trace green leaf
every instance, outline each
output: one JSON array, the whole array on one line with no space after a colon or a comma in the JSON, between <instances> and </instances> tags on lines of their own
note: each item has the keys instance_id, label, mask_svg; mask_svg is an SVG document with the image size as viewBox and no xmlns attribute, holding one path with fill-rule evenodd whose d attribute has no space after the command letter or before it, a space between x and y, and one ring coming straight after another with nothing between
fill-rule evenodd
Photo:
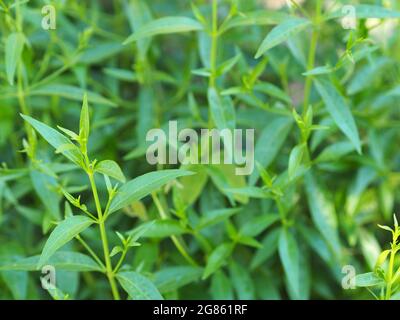
<instances>
[{"instance_id":1,"label":"green leaf","mask_svg":"<svg viewBox=\"0 0 400 320\"><path fill-rule=\"evenodd\" d=\"M46 174L38 170L32 169L30 175L31 180L35 191L45 207L47 211L54 219L58 220L61 218L60 213L59 207L60 197L56 191L57 189L57 180L53 177Z\"/></svg>"},{"instance_id":2,"label":"green leaf","mask_svg":"<svg viewBox=\"0 0 400 320\"><path fill-rule=\"evenodd\" d=\"M251 276L247 268L245 268L238 263L232 261L229 265L229 269L230 277L237 296L239 300L255 300L255 289L253 281Z\"/></svg>"},{"instance_id":3,"label":"green leaf","mask_svg":"<svg viewBox=\"0 0 400 320\"><path fill-rule=\"evenodd\" d=\"M193 93L191 91L188 95L188 105L191 112L195 120L202 120L199 106Z\"/></svg>"},{"instance_id":4,"label":"green leaf","mask_svg":"<svg viewBox=\"0 0 400 320\"><path fill-rule=\"evenodd\" d=\"M172 16L170 17L164 17L150 22L142 26L134 33L126 39L123 43L125 45L138 40L162 34L168 34L202 30L203 26L197 21L193 19L185 17L176 17Z\"/></svg>"},{"instance_id":5,"label":"green leaf","mask_svg":"<svg viewBox=\"0 0 400 320\"><path fill-rule=\"evenodd\" d=\"M274 160L286 139L288 135L293 124L292 119L288 118L276 118L270 122L265 126L258 139L255 148L255 162L259 162L263 168L267 168ZM259 177L259 172L255 169L249 179L249 185L254 185L257 181Z\"/></svg>"},{"instance_id":6,"label":"green leaf","mask_svg":"<svg viewBox=\"0 0 400 320\"><path fill-rule=\"evenodd\" d=\"M152 14L150 10L149 5L146 1L142 0L133 0L129 1L124 1L124 8L123 6L124 11L127 16L130 26L131 31L136 31L138 30L147 23L149 23L152 19ZM137 45L139 57L139 59L144 59L150 46L151 38L146 38L137 41Z\"/></svg>"},{"instance_id":7,"label":"green leaf","mask_svg":"<svg viewBox=\"0 0 400 320\"><path fill-rule=\"evenodd\" d=\"M199 221L196 226L196 230L199 230L216 224L225 220L242 210L241 208L225 208L227 209L222 209L212 210L207 212L203 215Z\"/></svg>"},{"instance_id":8,"label":"green leaf","mask_svg":"<svg viewBox=\"0 0 400 320\"><path fill-rule=\"evenodd\" d=\"M158 289L162 292L170 292L178 289L188 284L195 282L200 279L203 271L202 268L190 266L176 266L174 267L169 267L155 273L154 278L154 283Z\"/></svg>"},{"instance_id":9,"label":"green leaf","mask_svg":"<svg viewBox=\"0 0 400 320\"><path fill-rule=\"evenodd\" d=\"M128 293L129 297L135 300L163 300L163 298L159 292L154 284L147 278L137 272L133 272L122 272L117 274L117 278L124 290Z\"/></svg>"},{"instance_id":10,"label":"green leaf","mask_svg":"<svg viewBox=\"0 0 400 320\"><path fill-rule=\"evenodd\" d=\"M153 220L140 225L127 233L129 234L131 240L130 241L130 242L134 242L138 241L155 222L159 220ZM119 234L118 232L117 235Z\"/></svg>"},{"instance_id":11,"label":"green leaf","mask_svg":"<svg viewBox=\"0 0 400 320\"><path fill-rule=\"evenodd\" d=\"M84 254L76 252L64 251L60 251L55 253L48 259L47 264L51 265L58 269L69 271L89 272L96 271L101 272L102 270L98 264L90 257ZM0 264L0 270L30 271L36 271L39 262L40 256L39 255L20 259L11 263L4 262Z\"/></svg>"},{"instance_id":12,"label":"green leaf","mask_svg":"<svg viewBox=\"0 0 400 320\"><path fill-rule=\"evenodd\" d=\"M378 258L375 265L374 269L377 269L381 267L385 262L387 258L391 251L389 250L386 250L382 251L378 257Z\"/></svg>"},{"instance_id":13,"label":"green leaf","mask_svg":"<svg viewBox=\"0 0 400 320\"><path fill-rule=\"evenodd\" d=\"M364 166L359 168L356 174L355 178L351 184L348 189L347 195L346 206L345 206L347 214L352 217L356 212L362 196L367 187L372 183L377 176L377 172L372 167Z\"/></svg>"},{"instance_id":14,"label":"green leaf","mask_svg":"<svg viewBox=\"0 0 400 320\"><path fill-rule=\"evenodd\" d=\"M288 172L289 178L292 179L295 175L302 162L305 151L307 147L305 144L301 144L299 145L298 145L294 148L292 150L289 157Z\"/></svg>"},{"instance_id":15,"label":"green leaf","mask_svg":"<svg viewBox=\"0 0 400 320\"><path fill-rule=\"evenodd\" d=\"M373 61L372 65L367 65L362 68L358 71L350 82L347 86L347 95L353 95L361 92L367 88L371 87L377 79L379 79L384 72L388 69L387 66L391 64L391 60L385 57L379 58Z\"/></svg>"},{"instance_id":16,"label":"green leaf","mask_svg":"<svg viewBox=\"0 0 400 320\"><path fill-rule=\"evenodd\" d=\"M356 19L380 18L384 19L389 18L400 18L400 12L382 7L383 6L379 6L364 4L354 5ZM340 18L344 17L348 15L348 11L340 9L328 15L325 19L333 19Z\"/></svg>"},{"instance_id":17,"label":"green leaf","mask_svg":"<svg viewBox=\"0 0 400 320\"><path fill-rule=\"evenodd\" d=\"M382 250L380 245L378 241L372 232L368 232L370 231L364 229L360 229L359 234L359 241L363 255L364 256L368 266L373 271L375 266L378 267L378 265L376 265L379 256ZM384 262L383 260L382 263ZM381 265L380 263L379 266Z\"/></svg>"},{"instance_id":18,"label":"green leaf","mask_svg":"<svg viewBox=\"0 0 400 320\"><path fill-rule=\"evenodd\" d=\"M301 74L304 76L313 76L317 75L328 74L334 72L334 68L333 68L329 66L318 66L320 67L316 67Z\"/></svg>"},{"instance_id":19,"label":"green leaf","mask_svg":"<svg viewBox=\"0 0 400 320\"><path fill-rule=\"evenodd\" d=\"M384 283L383 279L379 278L375 273L371 272L367 273L356 275L355 280L356 286L359 287L368 287L380 285L383 285Z\"/></svg>"},{"instance_id":20,"label":"green leaf","mask_svg":"<svg viewBox=\"0 0 400 320\"><path fill-rule=\"evenodd\" d=\"M248 203L248 197L244 195L236 194L232 197L231 193L226 191L227 189L232 188L241 188L246 185L246 181L243 175L236 175L236 166L232 164L226 164L223 163L219 164L215 164L207 166L206 167L209 176L216 187L224 194L228 197L231 202L235 200L241 203Z\"/></svg>"},{"instance_id":21,"label":"green leaf","mask_svg":"<svg viewBox=\"0 0 400 320\"><path fill-rule=\"evenodd\" d=\"M135 229L136 234L142 231L140 230L144 230L140 237L149 238L162 238L179 235L186 233L187 231L181 224L180 222L175 220L169 219L162 220L155 220L147 222Z\"/></svg>"},{"instance_id":22,"label":"green leaf","mask_svg":"<svg viewBox=\"0 0 400 320\"><path fill-rule=\"evenodd\" d=\"M384 230L388 231L392 233L394 232L390 227L383 225L378 224L378 227Z\"/></svg>"},{"instance_id":23,"label":"green leaf","mask_svg":"<svg viewBox=\"0 0 400 320\"><path fill-rule=\"evenodd\" d=\"M14 85L14 79L16 70L18 63L21 59L21 57L25 41L25 37L21 32L16 32L10 34L7 38L6 42L5 57L5 62L7 79L10 85Z\"/></svg>"},{"instance_id":24,"label":"green leaf","mask_svg":"<svg viewBox=\"0 0 400 320\"><path fill-rule=\"evenodd\" d=\"M120 246L117 246L113 247L113 248L110 253L109 256L112 257L119 253L123 252L123 248Z\"/></svg>"},{"instance_id":25,"label":"green leaf","mask_svg":"<svg viewBox=\"0 0 400 320\"><path fill-rule=\"evenodd\" d=\"M86 64L95 64L103 61L107 61L107 59L111 59L119 53L124 49L120 42L110 42L108 43L102 43L96 44L92 46L83 52L82 53L79 58L79 62Z\"/></svg>"},{"instance_id":26,"label":"green leaf","mask_svg":"<svg viewBox=\"0 0 400 320\"><path fill-rule=\"evenodd\" d=\"M28 116L21 114L21 117L31 125L46 141L56 149L60 148L66 144L72 144L72 142L66 137L60 133L56 130L50 127L43 123ZM78 148L76 147L71 149L68 148L63 150L62 153L65 156L70 160L79 166L81 165L82 161L82 156Z\"/></svg>"},{"instance_id":27,"label":"green leaf","mask_svg":"<svg viewBox=\"0 0 400 320\"><path fill-rule=\"evenodd\" d=\"M272 29L270 33L266 37L261 44L255 56L256 59L260 58L265 52L287 40L291 37L306 29L307 27L311 25L311 21L301 18L289 18Z\"/></svg>"},{"instance_id":28,"label":"green leaf","mask_svg":"<svg viewBox=\"0 0 400 320\"><path fill-rule=\"evenodd\" d=\"M321 235L318 231L311 227L308 227L302 224L299 224L298 229L301 233L301 235L305 238L306 242L321 258L324 261L329 265L332 265L333 261L332 256L332 250L329 249L328 245Z\"/></svg>"},{"instance_id":29,"label":"green leaf","mask_svg":"<svg viewBox=\"0 0 400 320\"><path fill-rule=\"evenodd\" d=\"M253 218L246 222L240 229L239 234L248 237L255 237L265 230L274 223L279 220L279 215L275 214L263 214L261 215Z\"/></svg>"},{"instance_id":30,"label":"green leaf","mask_svg":"<svg viewBox=\"0 0 400 320\"><path fill-rule=\"evenodd\" d=\"M236 120L235 110L232 102L229 96L225 96L221 97L215 88L211 87L208 90L208 100L213 120L216 126L219 130L230 129L234 129Z\"/></svg>"},{"instance_id":31,"label":"green leaf","mask_svg":"<svg viewBox=\"0 0 400 320\"><path fill-rule=\"evenodd\" d=\"M56 282L57 288L58 288L69 297L73 299L77 296L77 293L79 289L79 278L80 276L78 272L73 272L61 270L56 271Z\"/></svg>"},{"instance_id":32,"label":"green leaf","mask_svg":"<svg viewBox=\"0 0 400 320\"><path fill-rule=\"evenodd\" d=\"M340 159L341 159L346 155L350 153L355 150L354 146L351 142L347 141L341 141L343 142L338 142L330 145L323 150L318 156L315 160L315 162L325 162L334 161Z\"/></svg>"},{"instance_id":33,"label":"green leaf","mask_svg":"<svg viewBox=\"0 0 400 320\"><path fill-rule=\"evenodd\" d=\"M289 104L292 104L292 100L291 98L288 94L278 87L270 83L266 83L260 82L262 83L258 83L254 86L254 90L262 92L270 96L281 100Z\"/></svg>"},{"instance_id":34,"label":"green leaf","mask_svg":"<svg viewBox=\"0 0 400 320\"><path fill-rule=\"evenodd\" d=\"M88 102L88 97L86 93L85 93L83 98L83 102L80 117L79 141L82 147L82 149L86 151L90 132L90 120Z\"/></svg>"},{"instance_id":35,"label":"green leaf","mask_svg":"<svg viewBox=\"0 0 400 320\"><path fill-rule=\"evenodd\" d=\"M214 249L212 253L210 255L207 260L207 262L202 278L203 280L207 278L212 274L218 270L222 265L224 265L231 254L234 247L235 246L231 243L223 243Z\"/></svg>"},{"instance_id":36,"label":"green leaf","mask_svg":"<svg viewBox=\"0 0 400 320\"><path fill-rule=\"evenodd\" d=\"M234 296L232 284L231 280L225 275L223 271L218 271L212 276L211 280L211 284L210 293L213 298L213 299L220 300L233 300Z\"/></svg>"},{"instance_id":37,"label":"green leaf","mask_svg":"<svg viewBox=\"0 0 400 320\"><path fill-rule=\"evenodd\" d=\"M231 193L237 195L244 196L252 198L264 199L269 197L269 196L268 192L261 188L257 187L253 187L249 186L251 187L235 188L229 188L225 189L226 192Z\"/></svg>"},{"instance_id":38,"label":"green leaf","mask_svg":"<svg viewBox=\"0 0 400 320\"><path fill-rule=\"evenodd\" d=\"M247 236L239 235L238 239L237 237L237 242L244 245L252 247L257 249L262 248L262 244L254 238Z\"/></svg>"},{"instance_id":39,"label":"green leaf","mask_svg":"<svg viewBox=\"0 0 400 320\"><path fill-rule=\"evenodd\" d=\"M24 300L27 298L28 284L28 275L26 272L18 271L1 271L0 275L3 281L9 289L11 291L12 295L15 300Z\"/></svg>"},{"instance_id":40,"label":"green leaf","mask_svg":"<svg viewBox=\"0 0 400 320\"><path fill-rule=\"evenodd\" d=\"M191 165L189 166L185 166L184 169L196 173L195 175L187 176L180 178L179 185L175 185L173 191L175 196L179 194L184 204L188 206L194 203L198 198L205 187L208 180L208 176L206 170L204 170L204 167L197 165Z\"/></svg>"},{"instance_id":41,"label":"green leaf","mask_svg":"<svg viewBox=\"0 0 400 320\"><path fill-rule=\"evenodd\" d=\"M275 229L272 231L268 232L266 236L263 239L261 243L262 243L262 247L257 250L253 257L250 265L251 269L254 269L258 267L274 254L277 251L278 247L280 233L280 229Z\"/></svg>"},{"instance_id":42,"label":"green leaf","mask_svg":"<svg viewBox=\"0 0 400 320\"><path fill-rule=\"evenodd\" d=\"M314 79L316 87L320 95L324 101L326 107L328 111L341 131L346 135L353 144L356 149L358 153L361 153L361 144L356 124L352 114L349 107L344 99L336 89L329 81L320 79Z\"/></svg>"},{"instance_id":43,"label":"green leaf","mask_svg":"<svg viewBox=\"0 0 400 320\"><path fill-rule=\"evenodd\" d=\"M134 202L139 200L143 198L167 183L179 177L191 175L192 172L182 170L173 169L167 170L151 172L143 175L132 180L123 185L118 191L116 195L113 199L110 206L109 212L111 213L116 211L129 205Z\"/></svg>"},{"instance_id":44,"label":"green leaf","mask_svg":"<svg viewBox=\"0 0 400 320\"><path fill-rule=\"evenodd\" d=\"M218 66L216 72L217 76L219 76L223 75L227 73L238 63L241 58L241 54L239 53L234 57L225 61Z\"/></svg>"},{"instance_id":45,"label":"green leaf","mask_svg":"<svg viewBox=\"0 0 400 320\"><path fill-rule=\"evenodd\" d=\"M383 181L379 186L379 202L382 213L383 212L385 219L389 219L393 212L393 210L395 202L395 196L393 188L389 182L387 181Z\"/></svg>"},{"instance_id":46,"label":"green leaf","mask_svg":"<svg viewBox=\"0 0 400 320\"><path fill-rule=\"evenodd\" d=\"M37 266L39 268L43 266L56 251L95 222L89 218L85 216L73 216L67 218L58 224L52 232L49 237L44 247Z\"/></svg>"},{"instance_id":47,"label":"green leaf","mask_svg":"<svg viewBox=\"0 0 400 320\"><path fill-rule=\"evenodd\" d=\"M227 22L222 25L219 32L221 34L233 28L250 26L263 25L274 25L282 22L288 19L290 16L285 13L279 11L265 10L258 10L260 11L246 12L242 13L234 17Z\"/></svg>"},{"instance_id":48,"label":"green leaf","mask_svg":"<svg viewBox=\"0 0 400 320\"><path fill-rule=\"evenodd\" d=\"M121 169L118 164L114 161L110 160L104 160L97 163L94 170L99 173L104 174L117 180L121 182L125 183L126 179Z\"/></svg>"},{"instance_id":49,"label":"green leaf","mask_svg":"<svg viewBox=\"0 0 400 320\"><path fill-rule=\"evenodd\" d=\"M55 288L49 288L47 290L51 297L55 300L67 300L69 299L69 295L60 290L61 289Z\"/></svg>"},{"instance_id":50,"label":"green leaf","mask_svg":"<svg viewBox=\"0 0 400 320\"><path fill-rule=\"evenodd\" d=\"M82 101L82 97L85 95L86 91L78 87L73 86L64 84L56 84L50 83L52 84L46 84L38 87L30 91L29 90L29 95L34 96L59 96L63 98L68 99L75 101ZM88 102L95 104L105 105L112 107L118 106L113 102L94 92L87 91L88 98Z\"/></svg>"},{"instance_id":51,"label":"green leaf","mask_svg":"<svg viewBox=\"0 0 400 320\"><path fill-rule=\"evenodd\" d=\"M123 69L113 68L107 68L103 69L104 73L109 76L119 80L121 81L132 82L137 82L138 80L136 73L135 73L132 71Z\"/></svg>"},{"instance_id":52,"label":"green leaf","mask_svg":"<svg viewBox=\"0 0 400 320\"><path fill-rule=\"evenodd\" d=\"M309 206L314 224L329 245L332 251L336 256L337 258L341 257L341 247L339 239L337 218L334 205L329 201L320 186L318 186L312 173L310 171L306 176L305 182L306 186L306 192Z\"/></svg>"},{"instance_id":53,"label":"green leaf","mask_svg":"<svg viewBox=\"0 0 400 320\"><path fill-rule=\"evenodd\" d=\"M299 249L296 241L292 234L285 228L283 228L280 233L279 242L279 253L282 264L284 269L288 284L293 290L295 296L300 296L300 262Z\"/></svg>"},{"instance_id":54,"label":"green leaf","mask_svg":"<svg viewBox=\"0 0 400 320\"><path fill-rule=\"evenodd\" d=\"M155 122L154 115L156 111L156 107L157 102L156 98L156 94L153 87L149 85L145 84L146 85L141 86L139 90L138 101L138 121L136 130L137 134L137 138L142 145L146 140L146 136L148 131L155 127Z\"/></svg>"}]
</instances>

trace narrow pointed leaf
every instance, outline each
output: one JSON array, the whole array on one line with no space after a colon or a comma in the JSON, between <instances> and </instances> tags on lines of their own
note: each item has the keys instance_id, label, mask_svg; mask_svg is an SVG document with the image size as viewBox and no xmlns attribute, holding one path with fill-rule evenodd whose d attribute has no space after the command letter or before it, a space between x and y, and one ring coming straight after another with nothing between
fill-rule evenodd
<instances>
[{"instance_id":1,"label":"narrow pointed leaf","mask_svg":"<svg viewBox=\"0 0 400 320\"><path fill-rule=\"evenodd\" d=\"M121 169L118 164L114 161L110 160L103 160L96 164L95 168L95 172L101 173L113 178L119 181L125 183L126 179Z\"/></svg>"},{"instance_id":2,"label":"narrow pointed leaf","mask_svg":"<svg viewBox=\"0 0 400 320\"><path fill-rule=\"evenodd\" d=\"M300 295L300 262L299 249L296 241L292 234L287 229L283 228L280 233L279 242L279 254L288 283L291 287L295 295L298 296Z\"/></svg>"},{"instance_id":3,"label":"narrow pointed leaf","mask_svg":"<svg viewBox=\"0 0 400 320\"><path fill-rule=\"evenodd\" d=\"M215 88L209 88L208 93L208 100L213 120L216 126L219 130L230 129L235 129L235 110L229 96L224 96L222 98Z\"/></svg>"},{"instance_id":4,"label":"narrow pointed leaf","mask_svg":"<svg viewBox=\"0 0 400 320\"><path fill-rule=\"evenodd\" d=\"M203 26L197 21L193 19L186 17L164 17L150 22L142 26L133 34L127 38L124 42L124 44L128 44L135 41L146 38L162 34L168 34L185 32L202 30Z\"/></svg>"},{"instance_id":5,"label":"narrow pointed leaf","mask_svg":"<svg viewBox=\"0 0 400 320\"><path fill-rule=\"evenodd\" d=\"M84 254L76 252L60 251L55 253L51 256L47 262L47 264L54 266L57 269L69 271L77 271L82 272L89 271L101 271L100 266L90 257ZM36 256L19 259L11 263L4 262L0 264L0 270L32 271L36 271L40 256L38 255Z\"/></svg>"},{"instance_id":6,"label":"narrow pointed leaf","mask_svg":"<svg viewBox=\"0 0 400 320\"><path fill-rule=\"evenodd\" d=\"M306 192L313 222L338 259L341 255L341 247L338 232L338 225L336 213L334 205L332 204L318 185L312 173L310 171L306 176Z\"/></svg>"},{"instance_id":7,"label":"narrow pointed leaf","mask_svg":"<svg viewBox=\"0 0 400 320\"><path fill-rule=\"evenodd\" d=\"M34 96L59 96L63 98L75 101L82 101L82 97L83 97L86 91L78 87L64 84L60 84L50 83L51 84L46 84L39 86L31 91L29 91L29 95ZM87 92L88 98L88 102L95 104L104 105L112 107L118 106L113 102L97 93L93 92Z\"/></svg>"},{"instance_id":8,"label":"narrow pointed leaf","mask_svg":"<svg viewBox=\"0 0 400 320\"><path fill-rule=\"evenodd\" d=\"M384 283L383 279L379 278L375 273L371 272L367 273L356 275L355 280L356 286L359 287L370 287L379 285L383 285Z\"/></svg>"},{"instance_id":9,"label":"narrow pointed leaf","mask_svg":"<svg viewBox=\"0 0 400 320\"><path fill-rule=\"evenodd\" d=\"M24 35L22 33L16 32L10 34L7 38L6 42L5 55L5 62L7 78L9 84L14 85L14 80L15 74L17 67L19 59L20 60L24 45L25 39Z\"/></svg>"},{"instance_id":10,"label":"narrow pointed leaf","mask_svg":"<svg viewBox=\"0 0 400 320\"><path fill-rule=\"evenodd\" d=\"M72 144L72 142L66 137L54 129L41 122L30 117L25 115L21 115L23 119L29 123L46 141L56 149L58 149L62 146L68 144ZM62 152L63 155L76 164L79 165L81 164L81 154L78 148L76 147L71 149L64 149Z\"/></svg>"},{"instance_id":11,"label":"narrow pointed leaf","mask_svg":"<svg viewBox=\"0 0 400 320\"><path fill-rule=\"evenodd\" d=\"M90 128L89 110L88 103L88 97L86 93L85 93L82 106L80 118L80 141L83 146L84 144L85 150L89 138Z\"/></svg>"},{"instance_id":12,"label":"narrow pointed leaf","mask_svg":"<svg viewBox=\"0 0 400 320\"><path fill-rule=\"evenodd\" d=\"M111 203L109 212L111 213L116 211L130 204L143 198L167 183L179 177L184 176L191 175L192 172L182 170L172 169L170 170L156 171L145 174L130 181L125 184L119 189L117 194Z\"/></svg>"},{"instance_id":13,"label":"narrow pointed leaf","mask_svg":"<svg viewBox=\"0 0 400 320\"><path fill-rule=\"evenodd\" d=\"M311 21L301 18L292 18L286 20L272 29L272 30L266 37L261 44L255 56L256 60L257 59L262 56L265 52L287 40L291 37L306 29L307 27L311 25Z\"/></svg>"},{"instance_id":14,"label":"narrow pointed leaf","mask_svg":"<svg viewBox=\"0 0 400 320\"><path fill-rule=\"evenodd\" d=\"M224 243L215 248L208 258L206 267L203 274L202 279L205 279L215 272L223 265L227 262L228 257L230 256L233 249L233 244L229 243Z\"/></svg>"},{"instance_id":15,"label":"narrow pointed leaf","mask_svg":"<svg viewBox=\"0 0 400 320\"><path fill-rule=\"evenodd\" d=\"M294 177L297 170L300 166L302 161L306 146L305 144L301 144L293 148L293 149L290 154L288 168L288 173L290 180Z\"/></svg>"},{"instance_id":16,"label":"narrow pointed leaf","mask_svg":"<svg viewBox=\"0 0 400 320\"><path fill-rule=\"evenodd\" d=\"M337 125L340 129L349 139L351 141L358 152L361 153L361 144L357 127L355 121L348 105L343 97L329 81L320 79L315 79L315 83L317 90L322 98L329 113L332 117Z\"/></svg>"},{"instance_id":17,"label":"narrow pointed leaf","mask_svg":"<svg viewBox=\"0 0 400 320\"><path fill-rule=\"evenodd\" d=\"M163 300L163 298L159 292L157 288L149 279L138 273L130 271L131 272L122 272L117 274L117 279L125 291L128 293L129 297L135 300Z\"/></svg>"},{"instance_id":18,"label":"narrow pointed leaf","mask_svg":"<svg viewBox=\"0 0 400 320\"><path fill-rule=\"evenodd\" d=\"M175 266L173 267L168 267L160 271L155 274L154 282L158 289L162 292L170 292L180 288L186 285L194 282L200 279L203 271L202 268L190 266Z\"/></svg>"},{"instance_id":19,"label":"narrow pointed leaf","mask_svg":"<svg viewBox=\"0 0 400 320\"><path fill-rule=\"evenodd\" d=\"M94 221L89 218L85 216L73 216L67 218L60 223L52 232L49 237L44 247L38 263L39 268L44 265L55 252L64 245L90 226Z\"/></svg>"}]
</instances>

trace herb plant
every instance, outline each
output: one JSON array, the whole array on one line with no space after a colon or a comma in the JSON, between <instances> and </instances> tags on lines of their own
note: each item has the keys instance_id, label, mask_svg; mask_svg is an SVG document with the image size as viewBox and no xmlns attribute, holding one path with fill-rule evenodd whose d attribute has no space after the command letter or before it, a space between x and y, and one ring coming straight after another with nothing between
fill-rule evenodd
<instances>
[{"instance_id":1,"label":"herb plant","mask_svg":"<svg viewBox=\"0 0 400 320\"><path fill-rule=\"evenodd\" d=\"M397 301L399 286L400 268L395 268L396 255L400 249L398 242L400 231L396 216L394 216L394 230L387 226L378 225L382 229L391 232L392 238L389 249L382 251L378 257L373 272L366 273L358 275L355 279L357 286L362 287L366 287L376 299L396 299ZM378 291L376 295L369 287L372 287Z\"/></svg>"},{"instance_id":2,"label":"herb plant","mask_svg":"<svg viewBox=\"0 0 400 320\"><path fill-rule=\"evenodd\" d=\"M397 299L399 290L398 251L399 228L395 217L395 230L383 226L394 236L389 250L381 250L387 240L377 229L377 223L389 223L399 207L400 174L399 131L400 59L400 3L394 0L360 1L195 0L191 1L163 0L79 1L0 0L0 279L0 299L358 299L362 298ZM149 163L146 155L149 149L148 132L158 127L169 137L169 121L176 121L179 129L255 130L254 169L249 176L236 174L242 163ZM182 145L169 139L166 143L169 151Z\"/></svg>"}]
</instances>

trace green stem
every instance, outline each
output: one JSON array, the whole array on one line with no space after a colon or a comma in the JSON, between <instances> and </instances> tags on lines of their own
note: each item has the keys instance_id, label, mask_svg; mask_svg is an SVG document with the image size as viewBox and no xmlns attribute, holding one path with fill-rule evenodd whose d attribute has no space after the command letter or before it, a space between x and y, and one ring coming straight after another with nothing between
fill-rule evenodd
<instances>
[{"instance_id":1,"label":"green stem","mask_svg":"<svg viewBox=\"0 0 400 320\"><path fill-rule=\"evenodd\" d=\"M212 11L212 20L211 41L210 63L210 65L211 73L209 82L209 86L211 87L215 87L216 77L217 58L218 38L218 0L213 0Z\"/></svg>"},{"instance_id":2,"label":"green stem","mask_svg":"<svg viewBox=\"0 0 400 320\"><path fill-rule=\"evenodd\" d=\"M218 0L213 0L212 7L212 19L211 38L210 61L210 69L209 88L216 88L216 79L217 61L218 39ZM208 123L210 130L213 126L212 121L211 111L209 108L209 118Z\"/></svg>"},{"instance_id":3,"label":"green stem","mask_svg":"<svg viewBox=\"0 0 400 320\"><path fill-rule=\"evenodd\" d=\"M102 242L106 267L106 272L111 288L113 296L115 300L120 300L120 297L115 279L110 257L108 241L105 226L105 220L104 220L100 203L96 185L94 179L93 172L89 171L88 174L95 202L96 208L98 214L98 218L101 238Z\"/></svg>"},{"instance_id":4,"label":"green stem","mask_svg":"<svg viewBox=\"0 0 400 320\"><path fill-rule=\"evenodd\" d=\"M312 36L308 58L307 67L307 72L314 68L316 52L319 35L319 28L321 12L321 0L317 0L316 9L316 14L314 24L314 28L312 32ZM313 78L309 76L307 76L304 93L303 116L307 113L308 109L311 90L312 86L312 82Z\"/></svg>"},{"instance_id":5,"label":"green stem","mask_svg":"<svg viewBox=\"0 0 400 320\"><path fill-rule=\"evenodd\" d=\"M117 273L121 266L126 256L128 249L129 248L125 247L117 264L115 268L114 269L114 274Z\"/></svg>"},{"instance_id":6,"label":"green stem","mask_svg":"<svg viewBox=\"0 0 400 320\"><path fill-rule=\"evenodd\" d=\"M106 270L106 268L102 261L100 259L97 255L86 242L82 239L80 235L77 235L76 238L88 252L94 259L99 265L102 269Z\"/></svg>"},{"instance_id":7,"label":"green stem","mask_svg":"<svg viewBox=\"0 0 400 320\"><path fill-rule=\"evenodd\" d=\"M178 250L181 254L191 265L196 266L197 266L197 264L190 256L186 250L184 244L182 244L178 237L174 236L171 236L171 239ZM152 197L155 204L162 219L167 219L168 215L165 211L163 207L156 194L157 193L152 193Z\"/></svg>"},{"instance_id":8,"label":"green stem","mask_svg":"<svg viewBox=\"0 0 400 320\"><path fill-rule=\"evenodd\" d=\"M388 300L390 300L391 296L392 282L393 284L392 278L393 274L394 262L395 252L393 248L392 249L390 255L389 266L388 273L386 281L387 285L386 290L386 295L385 299Z\"/></svg>"},{"instance_id":9,"label":"green stem","mask_svg":"<svg viewBox=\"0 0 400 320\"><path fill-rule=\"evenodd\" d=\"M29 87L29 91L41 85L43 85L53 80L66 71L74 64L68 63L66 64L55 71L46 77L33 84Z\"/></svg>"},{"instance_id":10,"label":"green stem","mask_svg":"<svg viewBox=\"0 0 400 320\"><path fill-rule=\"evenodd\" d=\"M25 98L22 69L22 62L18 62L17 77L17 95L20 108L21 112L26 115L30 116L30 111L26 103ZM25 121L24 120L24 125L29 145L29 154L28 154L31 159L34 159L35 155L36 141L36 137L30 125Z\"/></svg>"},{"instance_id":11,"label":"green stem","mask_svg":"<svg viewBox=\"0 0 400 320\"><path fill-rule=\"evenodd\" d=\"M26 105L24 88L23 79L23 65L22 61L19 61L17 67L17 85L18 87L17 92L20 108L23 114L30 115L29 107ZM29 146L29 151L28 156L32 159L34 159L35 155L36 141L36 137L32 129L28 123L24 120L24 125L26 132L28 140ZM22 32L22 28L23 24L22 21L22 17L20 9L20 4L21 3L17 2L16 7L16 28L18 32Z\"/></svg>"},{"instance_id":12,"label":"green stem","mask_svg":"<svg viewBox=\"0 0 400 320\"><path fill-rule=\"evenodd\" d=\"M286 212L278 195L274 198L281 220L282 224L286 225Z\"/></svg>"}]
</instances>

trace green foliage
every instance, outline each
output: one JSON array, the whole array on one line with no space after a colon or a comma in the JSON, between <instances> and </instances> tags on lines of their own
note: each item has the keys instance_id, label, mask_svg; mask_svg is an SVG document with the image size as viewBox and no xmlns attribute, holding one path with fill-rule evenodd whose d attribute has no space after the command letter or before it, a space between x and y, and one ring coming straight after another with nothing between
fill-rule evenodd
<instances>
[{"instance_id":1,"label":"green foliage","mask_svg":"<svg viewBox=\"0 0 400 320\"><path fill-rule=\"evenodd\" d=\"M392 234L391 246L376 224L391 224L393 213L398 212L400 200L400 115L397 101L400 94L400 2L392 0L336 1L336 5L323 0L305 1L273 11L268 5L275 0L192 0L51 1L56 11L56 29L43 29L42 0L20 1L5 0L0 2L0 299L358 299L363 298L400 299L399 228L395 217L394 228L379 226ZM206 129L255 129L254 171L248 176L236 175L237 164L149 164L146 158L148 130L156 128L166 129L170 120L177 121L179 128ZM49 266L55 267L56 286L44 290L41 285L40 270ZM348 17L343 5L355 6L356 28L344 28L342 18ZM355 269L355 289L345 289L343 283L348 265ZM177 147L168 140L168 147Z\"/></svg>"},{"instance_id":2,"label":"green foliage","mask_svg":"<svg viewBox=\"0 0 400 320\"><path fill-rule=\"evenodd\" d=\"M390 244L390 249L381 251L376 261L373 272L369 272L357 275L355 278L355 284L359 287L366 287L376 299L385 300L397 300L399 295L400 267L395 267L396 255L400 249L398 241L400 234L400 230L396 216L394 214L394 230L387 226L377 225L382 229L388 231L392 234L392 240Z\"/></svg>"}]
</instances>

